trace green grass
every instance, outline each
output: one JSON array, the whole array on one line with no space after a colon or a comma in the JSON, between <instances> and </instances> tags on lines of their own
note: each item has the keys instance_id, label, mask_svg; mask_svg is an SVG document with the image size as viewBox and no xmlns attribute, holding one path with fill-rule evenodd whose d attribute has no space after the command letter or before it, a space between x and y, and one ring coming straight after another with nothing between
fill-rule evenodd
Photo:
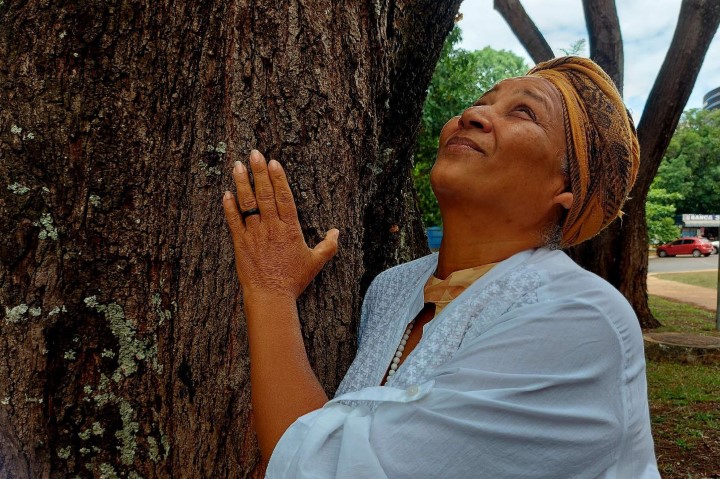
<instances>
[{"instance_id":1,"label":"green grass","mask_svg":"<svg viewBox=\"0 0 720 479\"><path fill-rule=\"evenodd\" d=\"M692 333L716 336L720 336L720 331L716 331L715 327L716 321L714 312L698 308L688 304L670 300L651 295L649 295L649 305L651 310L657 319L661 322L663 326L652 330L652 332L675 332Z\"/></svg>"},{"instance_id":2,"label":"green grass","mask_svg":"<svg viewBox=\"0 0 720 479\"><path fill-rule=\"evenodd\" d=\"M720 365L715 364L707 365L691 365L668 362L648 362L648 379L650 400L664 401L673 406L686 406L693 403L720 401Z\"/></svg>"},{"instance_id":3,"label":"green grass","mask_svg":"<svg viewBox=\"0 0 720 479\"><path fill-rule=\"evenodd\" d=\"M717 289L717 271L700 271L702 272L678 273L669 273L657 274L656 277L660 279L679 282L691 285L714 289Z\"/></svg>"},{"instance_id":4,"label":"green grass","mask_svg":"<svg viewBox=\"0 0 720 479\"><path fill-rule=\"evenodd\" d=\"M685 405L692 402L715 401L720 400L720 364L704 365L690 365L682 363L662 362L657 362L648 361L648 379L649 385L655 385L649 391L651 399L668 401L676 405ZM715 329L715 314L686 304L668 300L650 295L649 302L651 310L658 320L662 323L663 327L652 330L654 332L678 332L700 334L720 335Z\"/></svg>"},{"instance_id":5,"label":"green grass","mask_svg":"<svg viewBox=\"0 0 720 479\"><path fill-rule=\"evenodd\" d=\"M720 373L720 365L693 365L676 363L647 361L648 391L652 428L659 468L664 477L706 477L701 474L717 470L720 451ZM701 464L696 465L697 476L671 476L678 461L686 461L688 452L692 453L694 459L704 458ZM682 467L687 473L693 468L691 464L686 464Z\"/></svg>"},{"instance_id":6,"label":"green grass","mask_svg":"<svg viewBox=\"0 0 720 479\"><path fill-rule=\"evenodd\" d=\"M720 469L720 394L720 364L687 364L683 363L647 361L648 394L653 433L660 472L664 478L701 478ZM649 300L651 311L664 326L652 332L679 332L719 336L720 332L714 331L715 323L714 313L681 303L651 296Z\"/></svg>"}]
</instances>

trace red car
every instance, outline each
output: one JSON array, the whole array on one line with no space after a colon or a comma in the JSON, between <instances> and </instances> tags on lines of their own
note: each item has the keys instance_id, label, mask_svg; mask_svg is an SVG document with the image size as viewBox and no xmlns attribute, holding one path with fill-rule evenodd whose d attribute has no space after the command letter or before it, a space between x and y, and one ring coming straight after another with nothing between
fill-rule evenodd
<instances>
[{"instance_id":1,"label":"red car","mask_svg":"<svg viewBox=\"0 0 720 479\"><path fill-rule=\"evenodd\" d=\"M657 247L657 254L659 257L674 256L681 254L690 254L695 257L708 256L712 253L713 247L710 241L706 238L694 237L687 237L678 239L664 245Z\"/></svg>"}]
</instances>

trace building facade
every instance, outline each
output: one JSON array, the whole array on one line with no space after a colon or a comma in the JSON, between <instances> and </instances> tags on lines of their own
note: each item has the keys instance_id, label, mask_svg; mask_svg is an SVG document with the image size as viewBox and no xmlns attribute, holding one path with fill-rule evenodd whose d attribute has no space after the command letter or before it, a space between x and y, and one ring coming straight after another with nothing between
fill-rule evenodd
<instances>
[{"instance_id":1,"label":"building facade","mask_svg":"<svg viewBox=\"0 0 720 479\"><path fill-rule=\"evenodd\" d=\"M678 222L681 226L681 237L705 237L712 240L718 239L720 226L720 215L704 214L682 214L679 218Z\"/></svg>"},{"instance_id":2,"label":"building facade","mask_svg":"<svg viewBox=\"0 0 720 479\"><path fill-rule=\"evenodd\" d=\"M703 109L709 110L720 109L720 86L710 91L704 95L703 100Z\"/></svg>"}]
</instances>

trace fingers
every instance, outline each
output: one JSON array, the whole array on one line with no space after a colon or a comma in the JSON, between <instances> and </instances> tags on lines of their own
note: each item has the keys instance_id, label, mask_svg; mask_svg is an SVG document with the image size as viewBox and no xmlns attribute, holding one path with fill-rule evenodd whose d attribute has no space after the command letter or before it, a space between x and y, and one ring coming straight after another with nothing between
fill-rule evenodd
<instances>
[{"instance_id":1,"label":"fingers","mask_svg":"<svg viewBox=\"0 0 720 479\"><path fill-rule=\"evenodd\" d=\"M242 220L234 197L230 191L226 191L223 198L223 206L225 214L233 239L237 237L245 231L245 226Z\"/></svg>"},{"instance_id":2,"label":"fingers","mask_svg":"<svg viewBox=\"0 0 720 479\"><path fill-rule=\"evenodd\" d=\"M258 150L252 150L250 156L250 163L253 174L255 190L255 199L260 210L261 220L276 218L278 214L275 202L275 196L272 183L271 182L268 173L267 165L263 156Z\"/></svg>"},{"instance_id":3,"label":"fingers","mask_svg":"<svg viewBox=\"0 0 720 479\"><path fill-rule=\"evenodd\" d=\"M236 187L238 198L238 203L241 211L246 211L257 208L257 204L254 193L251 186L247 169L241 162L236 161L233 170L233 177ZM246 217L245 222L256 221L260 219L252 217L257 215Z\"/></svg>"},{"instance_id":4,"label":"fingers","mask_svg":"<svg viewBox=\"0 0 720 479\"><path fill-rule=\"evenodd\" d=\"M338 249L338 244L339 230L335 229L332 229L327 232L325 239L313 248L313 252L320 262L319 269L328 261L334 257Z\"/></svg>"},{"instance_id":5,"label":"fingers","mask_svg":"<svg viewBox=\"0 0 720 479\"><path fill-rule=\"evenodd\" d=\"M269 175L273 186L276 206L279 218L285 223L290 224L295 224L298 222L297 211L292 192L289 186L285 172L279 162L271 160L268 164Z\"/></svg>"}]
</instances>

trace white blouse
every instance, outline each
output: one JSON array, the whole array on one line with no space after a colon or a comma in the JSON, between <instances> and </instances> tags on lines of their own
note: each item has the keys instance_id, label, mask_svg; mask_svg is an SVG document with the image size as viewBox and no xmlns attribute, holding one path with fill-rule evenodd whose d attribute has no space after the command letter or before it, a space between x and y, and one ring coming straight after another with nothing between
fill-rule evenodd
<instances>
[{"instance_id":1,"label":"white blouse","mask_svg":"<svg viewBox=\"0 0 720 479\"><path fill-rule=\"evenodd\" d=\"M273 452L267 471L267 478L576 478L659 478L649 420L642 337L637 318L626 300L607 282L579 267L562 252L542 249L522 252L502 262L468 288L424 328L421 341L385 385L379 387L406 326L423 308L423 286L437 266L436 254L391 269L378 276L369 289L363 305L358 352L334 399L321 408L298 419L284 434Z\"/></svg>"}]
</instances>

